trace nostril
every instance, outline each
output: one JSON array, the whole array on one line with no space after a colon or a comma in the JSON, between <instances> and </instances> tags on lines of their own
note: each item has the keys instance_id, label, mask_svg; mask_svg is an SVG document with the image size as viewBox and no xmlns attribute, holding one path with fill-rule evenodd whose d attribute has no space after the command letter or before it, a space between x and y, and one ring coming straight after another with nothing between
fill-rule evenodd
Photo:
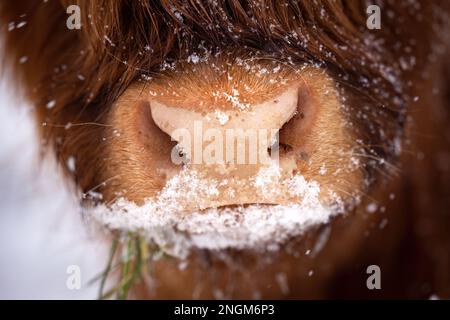
<instances>
[{"instance_id":1,"label":"nostril","mask_svg":"<svg viewBox=\"0 0 450 320\"><path fill-rule=\"evenodd\" d=\"M281 142L278 140L272 144L267 150L268 153L270 157L274 157L277 153L279 156L282 155L287 154L292 152L293 151L293 147L290 145L286 143Z\"/></svg>"},{"instance_id":2,"label":"nostril","mask_svg":"<svg viewBox=\"0 0 450 320\"><path fill-rule=\"evenodd\" d=\"M171 159L171 160L175 165L179 165L188 164L189 162L189 157L187 152L178 144L172 148Z\"/></svg>"},{"instance_id":3,"label":"nostril","mask_svg":"<svg viewBox=\"0 0 450 320\"><path fill-rule=\"evenodd\" d=\"M293 151L293 147L289 145L284 143L280 143L280 146L279 147L281 151L285 153L289 153L289 152Z\"/></svg>"},{"instance_id":4,"label":"nostril","mask_svg":"<svg viewBox=\"0 0 450 320\"><path fill-rule=\"evenodd\" d=\"M327 103L318 103L316 95L312 94L308 88L300 87L298 91L297 109L293 117L283 125L279 132L280 142L288 146L287 152L291 151L298 153L307 147L307 150L312 143L318 143L318 137L311 134L316 126L318 125L319 116L322 110L327 107ZM332 126L334 123L331 118L326 126Z\"/></svg>"}]
</instances>

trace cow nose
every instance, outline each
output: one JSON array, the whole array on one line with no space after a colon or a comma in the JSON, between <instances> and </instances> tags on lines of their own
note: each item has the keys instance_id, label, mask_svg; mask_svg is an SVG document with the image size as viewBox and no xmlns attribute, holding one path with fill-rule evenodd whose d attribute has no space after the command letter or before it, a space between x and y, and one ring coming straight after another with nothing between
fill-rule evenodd
<instances>
[{"instance_id":1,"label":"cow nose","mask_svg":"<svg viewBox=\"0 0 450 320\"><path fill-rule=\"evenodd\" d=\"M260 186L261 175L265 176L264 172L270 172L275 166L283 179L293 175L295 163L293 154L282 154L277 152L278 132L297 112L298 88L290 88L279 95L267 101L241 108L233 104L226 108L215 109L213 105L207 109L198 108L168 105L154 100L150 100L151 115L155 124L177 142L177 146L172 151L172 161L176 164L186 163L189 173L193 171L205 181L217 181L216 192L195 198L195 204L191 203L185 208L196 209L203 209L211 207L257 203L265 203L274 204L287 203L285 196L288 192L282 192L277 196L266 193L266 187L274 189L278 188L278 182L273 181L273 185ZM183 154L182 158L179 154L180 148Z\"/></svg>"},{"instance_id":2,"label":"cow nose","mask_svg":"<svg viewBox=\"0 0 450 320\"><path fill-rule=\"evenodd\" d=\"M241 165L242 169L248 172L249 168L242 167L248 165L267 164L268 151L273 143L280 128L293 117L297 109L298 92L297 88L292 87L276 97L255 105L244 105L230 104L229 108L215 109L213 105L208 109L213 111L207 112L200 109L190 108L183 108L183 106L169 106L157 101L151 101L151 113L154 121L159 128L170 136L176 142L184 154L188 154L189 161L194 165L221 165L230 164Z\"/></svg>"}]
</instances>

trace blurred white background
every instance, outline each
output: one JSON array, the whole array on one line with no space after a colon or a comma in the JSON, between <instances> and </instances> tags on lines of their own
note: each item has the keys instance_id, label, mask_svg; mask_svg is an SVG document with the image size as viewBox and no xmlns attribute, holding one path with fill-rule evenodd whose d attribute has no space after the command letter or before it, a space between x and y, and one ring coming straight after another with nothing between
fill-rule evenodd
<instances>
[{"instance_id":1,"label":"blurred white background","mask_svg":"<svg viewBox=\"0 0 450 320\"><path fill-rule=\"evenodd\" d=\"M79 207L67 182L59 175L56 165L49 160L39 161L39 143L33 118L32 107L26 104L13 89L7 75L0 75L0 251L0 299L88 299L97 297L97 285L90 286L86 284L104 268L108 248L88 233L81 220ZM81 275L81 290L70 290L66 284L68 277L67 268L72 265L80 266Z\"/></svg>"}]
</instances>

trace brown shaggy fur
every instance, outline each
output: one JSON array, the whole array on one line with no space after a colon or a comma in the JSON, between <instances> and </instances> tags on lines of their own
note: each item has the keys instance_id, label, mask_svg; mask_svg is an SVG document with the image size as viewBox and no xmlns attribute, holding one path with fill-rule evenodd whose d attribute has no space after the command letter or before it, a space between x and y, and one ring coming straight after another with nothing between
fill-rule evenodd
<instances>
[{"instance_id":1,"label":"brown shaggy fur","mask_svg":"<svg viewBox=\"0 0 450 320\"><path fill-rule=\"evenodd\" d=\"M188 297L196 287L194 274L206 272L204 288L225 287L228 279L237 286L229 291L230 297L249 297L258 290L262 297L284 297L272 275L283 272L288 277L290 290L286 297L393 297L422 298L434 293L450 298L450 185L450 135L447 128L450 97L450 69L448 59L449 6L446 1L376 1L382 8L382 30L366 29L365 1L256 1L177 1L106 1L41 1L2 1L0 8L7 63L12 64L19 84L34 105L44 141L53 148L62 164L71 156L76 156L77 170L73 178L85 193L101 184L111 163L111 141L103 139L110 134L112 107L130 86L149 78L164 83L181 81L176 72L184 69L179 63L194 53L243 57L277 62L295 68L306 63L322 68L334 81L343 101L345 122L350 123L349 136L356 138L355 146L361 148L361 164L365 184L359 188L369 195L353 213L335 220L327 246L313 258L280 253L279 262L262 267L253 261L254 255L230 253L233 263L241 260L242 269L234 270L225 261L211 261L207 253L199 253L191 262L192 267L178 277L172 278L177 264L157 266L156 274L163 285L155 297ZM365 287L365 267L371 263L381 265L383 272L383 291L369 292ZM65 6L75 3L81 7L82 30L67 30ZM317 230L291 246L298 252L311 248L321 230ZM377 199L384 212L368 216L363 210L369 199ZM28 21L24 27L8 31L8 25L23 21ZM398 137L405 142L403 153L398 155ZM388 226L381 230L378 226L385 216L389 218ZM198 296L211 298L213 290L205 290ZM312 280L305 275L312 267L316 270ZM51 110L45 106L53 99L57 103ZM26 63L18 63L22 56L29 57ZM341 127L343 119L336 119L335 125ZM390 199L389 193L395 194L395 200Z\"/></svg>"}]
</instances>

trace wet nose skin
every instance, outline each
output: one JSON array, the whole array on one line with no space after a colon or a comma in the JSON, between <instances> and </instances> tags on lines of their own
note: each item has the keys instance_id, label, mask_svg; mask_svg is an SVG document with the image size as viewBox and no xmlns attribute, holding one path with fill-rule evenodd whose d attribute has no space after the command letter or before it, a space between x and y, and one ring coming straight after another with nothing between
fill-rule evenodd
<instances>
[{"instance_id":1,"label":"wet nose skin","mask_svg":"<svg viewBox=\"0 0 450 320\"><path fill-rule=\"evenodd\" d=\"M277 152L268 154L273 142L277 140L277 135L280 128L294 116L297 110L298 96L298 87L290 87L281 94L267 101L253 105L239 106L233 105L226 109L220 109L207 113L177 106L168 106L157 101L150 101L151 115L156 125L178 143L178 148L188 155L188 167L196 172L203 179L209 183L213 181L219 182L217 195L209 197L202 197L201 201L197 202L199 209L234 204L259 203L281 203L287 200L272 196L266 198L258 188L257 183L258 175L274 166L280 164L282 177L289 175L296 161L285 155L279 160ZM178 155L178 149L171 153ZM270 187L270 180L265 187ZM280 186L273 185L273 189ZM180 160L175 157L174 161Z\"/></svg>"},{"instance_id":2,"label":"wet nose skin","mask_svg":"<svg viewBox=\"0 0 450 320\"><path fill-rule=\"evenodd\" d=\"M232 106L226 110L218 110L208 113L185 109L181 106L177 107L167 106L157 101L151 101L151 112L153 119L159 128L165 132L187 152L191 155L191 164L221 164L230 163L246 165L251 164L262 164L264 159L260 159L268 154L267 150L271 147L276 135L282 126L293 117L297 109L298 89L293 86L280 95L258 105ZM223 159L208 159L202 156L209 142L215 139L220 141L223 147L224 155ZM246 141L246 148L238 148L231 155L226 146L234 136L236 143L241 139ZM256 151L260 156L256 162L249 158L249 151ZM251 137L256 137L256 141L251 141Z\"/></svg>"},{"instance_id":3,"label":"wet nose skin","mask_svg":"<svg viewBox=\"0 0 450 320\"><path fill-rule=\"evenodd\" d=\"M297 108L298 92L297 88L291 87L279 96L262 103L255 105L244 105L232 106L226 110L217 110L211 113L198 112L190 109L185 109L181 106L175 107L165 105L156 101L151 101L151 108L152 116L156 124L165 132L175 139L173 133L178 129L188 129L192 134L195 122L201 122L204 130L212 128L219 130L232 129L246 129L257 130L262 129L278 131L294 114Z\"/></svg>"}]
</instances>

